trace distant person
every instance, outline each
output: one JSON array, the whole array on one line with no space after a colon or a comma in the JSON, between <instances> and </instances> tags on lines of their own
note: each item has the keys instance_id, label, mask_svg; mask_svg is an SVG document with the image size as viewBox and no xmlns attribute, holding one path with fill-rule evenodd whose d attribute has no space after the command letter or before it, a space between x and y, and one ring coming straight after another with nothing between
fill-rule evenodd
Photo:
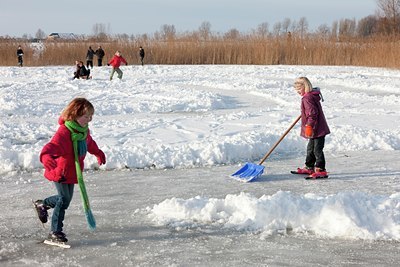
<instances>
[{"instance_id":1,"label":"distant person","mask_svg":"<svg viewBox=\"0 0 400 267\"><path fill-rule=\"evenodd\" d=\"M327 123L323 112L321 103L322 97L319 87L313 88L308 78L304 77L298 77L294 84L294 88L301 97L301 136L308 139L307 152L305 163L305 167L296 169L298 174L308 174L310 178L327 178L328 174L325 167L326 164L323 150L325 142L325 136L329 134L330 130Z\"/></svg>"},{"instance_id":2,"label":"distant person","mask_svg":"<svg viewBox=\"0 0 400 267\"><path fill-rule=\"evenodd\" d=\"M86 60L87 60L86 62L87 68L93 68L93 60L95 53L95 52L91 47L90 45L86 55Z\"/></svg>"},{"instance_id":3,"label":"distant person","mask_svg":"<svg viewBox=\"0 0 400 267\"><path fill-rule=\"evenodd\" d=\"M16 52L18 60L18 64L21 68L23 65L23 57L24 53L21 47L22 46L18 46L17 52Z\"/></svg>"},{"instance_id":4,"label":"distant person","mask_svg":"<svg viewBox=\"0 0 400 267\"><path fill-rule=\"evenodd\" d=\"M140 58L141 62L142 67L144 64L145 51L144 50L142 47L143 46L140 46L139 53Z\"/></svg>"},{"instance_id":5,"label":"distant person","mask_svg":"<svg viewBox=\"0 0 400 267\"><path fill-rule=\"evenodd\" d=\"M90 79L93 77L91 76L90 75L90 69L86 69L83 63L83 61L76 61L76 72L75 70L73 79Z\"/></svg>"},{"instance_id":6,"label":"distant person","mask_svg":"<svg viewBox=\"0 0 400 267\"><path fill-rule=\"evenodd\" d=\"M107 65L110 66L110 65L112 66L112 70L110 76L110 82L113 78L113 76L116 71L118 75L119 80L120 79L122 79L123 72L121 71L119 67L120 67L121 63L123 63L126 65L128 65L127 61L123 58L120 52L121 51L116 51L114 56L113 57L109 62Z\"/></svg>"},{"instance_id":7,"label":"distant person","mask_svg":"<svg viewBox=\"0 0 400 267\"><path fill-rule=\"evenodd\" d=\"M105 55L105 53L101 46L99 46L97 50L95 51L96 57L97 55L98 66L102 66L102 62L103 58Z\"/></svg>"}]
</instances>

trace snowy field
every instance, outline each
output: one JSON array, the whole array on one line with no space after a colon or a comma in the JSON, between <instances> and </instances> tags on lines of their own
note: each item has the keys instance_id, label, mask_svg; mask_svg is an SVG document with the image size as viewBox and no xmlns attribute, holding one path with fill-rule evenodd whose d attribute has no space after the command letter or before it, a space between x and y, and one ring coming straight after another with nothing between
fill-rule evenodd
<instances>
[{"instance_id":1,"label":"snowy field","mask_svg":"<svg viewBox=\"0 0 400 267\"><path fill-rule=\"evenodd\" d=\"M33 67L0 67L0 191L2 207L0 218L0 266L297 266L398 266L400 254L400 71L374 68L318 66L150 66L123 66L124 78L109 81L110 67L96 67L92 70L93 80L71 80L75 66ZM88 231L77 186L71 207L67 211L64 229L73 248L65 250L37 243L49 232L49 226L42 228L31 206L31 199L43 198L55 193L54 185L43 178L43 170L38 157L41 149L56 131L58 116L69 101L78 96L88 98L95 106L95 114L90 126L92 135L107 157L107 164L99 168L95 157L87 155L85 178L92 209L97 221L97 230ZM293 89L294 78L306 75L315 86L320 87L324 98L323 107L332 134L326 137L325 153L330 179L306 182L301 176L290 175L289 171L303 166L307 141L299 136L299 125L292 130L264 163L265 174L252 183L242 183L228 177L248 162L258 162L300 114L300 98Z\"/></svg>"}]
</instances>

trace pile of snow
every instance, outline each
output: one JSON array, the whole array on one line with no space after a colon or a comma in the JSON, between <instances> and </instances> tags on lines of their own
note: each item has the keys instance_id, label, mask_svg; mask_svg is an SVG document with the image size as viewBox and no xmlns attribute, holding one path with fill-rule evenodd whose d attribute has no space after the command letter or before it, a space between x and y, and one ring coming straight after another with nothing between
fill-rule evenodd
<instances>
[{"instance_id":1,"label":"pile of snow","mask_svg":"<svg viewBox=\"0 0 400 267\"><path fill-rule=\"evenodd\" d=\"M395 240L400 241L400 192L389 196L373 196L360 192L342 192L334 195L324 196L309 193L301 196L288 192L280 191L270 196L264 195L258 198L246 193L235 195L228 194L224 199L208 198L199 196L188 199L175 198L167 199L151 208L149 216L157 223L178 229L204 227L204 225L261 233L261 238L275 234L300 233L311 233L320 237L377 240Z\"/></svg>"}]
</instances>

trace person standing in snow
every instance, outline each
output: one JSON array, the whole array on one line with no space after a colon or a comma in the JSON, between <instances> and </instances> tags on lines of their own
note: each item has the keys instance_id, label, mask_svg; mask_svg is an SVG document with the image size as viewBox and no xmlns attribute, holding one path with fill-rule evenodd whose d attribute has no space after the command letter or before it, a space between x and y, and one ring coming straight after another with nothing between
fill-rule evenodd
<instances>
[{"instance_id":1,"label":"person standing in snow","mask_svg":"<svg viewBox=\"0 0 400 267\"><path fill-rule=\"evenodd\" d=\"M90 45L89 48L87 52L86 57L87 63L86 61L87 68L93 68L93 60L95 53L95 52L91 47Z\"/></svg>"},{"instance_id":2,"label":"person standing in snow","mask_svg":"<svg viewBox=\"0 0 400 267\"><path fill-rule=\"evenodd\" d=\"M123 63L126 65L128 65L127 61L123 58L120 52L121 51L116 51L114 56L113 57L108 63L107 65L110 66L110 65L112 66L112 70L110 76L110 82L113 78L113 76L116 71L118 75L119 80L120 79L122 79L123 72L121 71L119 67L120 67L121 63Z\"/></svg>"},{"instance_id":3,"label":"person standing in snow","mask_svg":"<svg viewBox=\"0 0 400 267\"><path fill-rule=\"evenodd\" d=\"M144 50L142 46L140 46L139 53L140 58L141 62L142 67L144 64L145 51Z\"/></svg>"},{"instance_id":4,"label":"person standing in snow","mask_svg":"<svg viewBox=\"0 0 400 267\"><path fill-rule=\"evenodd\" d=\"M105 53L101 46L99 46L97 50L95 52L96 55L98 60L98 66L102 66L102 62L103 58L105 55Z\"/></svg>"},{"instance_id":5,"label":"person standing in snow","mask_svg":"<svg viewBox=\"0 0 400 267\"><path fill-rule=\"evenodd\" d=\"M34 202L39 218L42 223L46 223L48 219L48 209L54 208L51 220L51 231L49 235L50 240L56 242L67 242L68 240L63 232L63 223L66 209L68 208L73 196L74 190L74 185L78 183L77 179L78 173L78 166L83 172L84 164L84 160L87 152L96 156L99 165L106 164L106 159L105 154L99 148L95 141L91 137L88 125L91 120L94 113L94 107L86 98L74 98L63 111L58 122L60 126L50 141L43 148L40 154L40 160L45 168L44 175L49 181L53 182L58 193L43 200L38 200ZM74 142L77 142L77 153L74 151ZM77 155L77 160L74 155Z\"/></svg>"},{"instance_id":6,"label":"person standing in snow","mask_svg":"<svg viewBox=\"0 0 400 267\"><path fill-rule=\"evenodd\" d=\"M313 88L311 83L307 77L300 77L295 80L294 87L297 92L301 97L301 136L308 139L307 152L304 168L298 168L296 173L310 175L310 178L320 178L328 176L325 166L326 164L323 150L325 142L325 136L329 134L330 130L327 123L322 109L321 100L323 100L319 87Z\"/></svg>"},{"instance_id":7,"label":"person standing in snow","mask_svg":"<svg viewBox=\"0 0 400 267\"><path fill-rule=\"evenodd\" d=\"M18 46L17 52L16 52L18 60L18 64L21 68L23 65L23 57L24 53L21 47L22 46Z\"/></svg>"}]
</instances>

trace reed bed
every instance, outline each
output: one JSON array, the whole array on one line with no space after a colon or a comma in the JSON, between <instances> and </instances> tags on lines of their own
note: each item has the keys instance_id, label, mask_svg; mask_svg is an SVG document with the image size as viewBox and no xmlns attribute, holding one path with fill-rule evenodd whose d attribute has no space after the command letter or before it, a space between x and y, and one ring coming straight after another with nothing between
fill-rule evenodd
<instances>
[{"instance_id":1,"label":"reed bed","mask_svg":"<svg viewBox=\"0 0 400 267\"><path fill-rule=\"evenodd\" d=\"M272 65L276 64L289 65L344 65L378 67L400 68L400 46L396 37L384 36L378 36L366 38L349 38L342 40L335 38L328 38L314 35L302 38L298 37L274 37L260 38L256 36L249 36L238 38L234 40L220 37L211 38L204 40L194 37L187 37L167 39L114 38L101 41L97 40L68 40L46 41L38 43L30 43L25 40L5 39L0 39L0 66L17 66L16 48L21 45L24 51L24 66L74 65L75 60L86 61L86 52L90 45L95 51L100 44L107 54L103 60L104 65L118 49L132 66L140 63L138 52L141 45L146 51L145 64L225 64L248 65ZM98 64L95 56L94 65Z\"/></svg>"}]
</instances>

